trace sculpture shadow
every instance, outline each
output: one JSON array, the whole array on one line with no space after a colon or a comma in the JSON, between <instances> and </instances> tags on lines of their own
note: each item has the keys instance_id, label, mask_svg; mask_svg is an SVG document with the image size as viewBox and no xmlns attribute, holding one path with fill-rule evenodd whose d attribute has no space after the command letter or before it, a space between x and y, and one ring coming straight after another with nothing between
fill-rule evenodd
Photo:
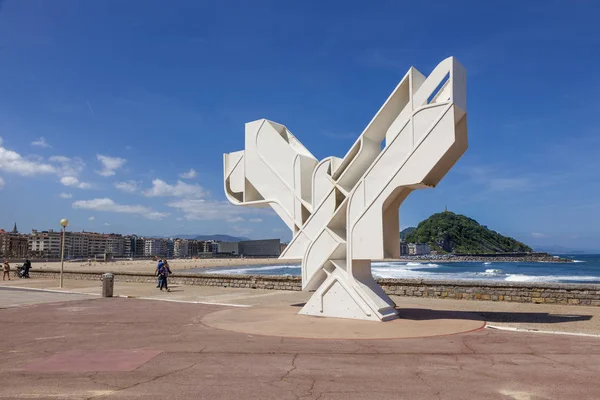
<instances>
[{"instance_id":1,"label":"sculpture shadow","mask_svg":"<svg viewBox=\"0 0 600 400\"><path fill-rule=\"evenodd\" d=\"M482 311L466 311L444 310L436 310L416 308L398 308L400 319L415 320L459 319L468 320L474 320L490 322L523 323L563 323L581 321L587 321L592 319L593 315L563 314L554 314L539 312L532 313L530 312L504 312Z\"/></svg>"}]
</instances>

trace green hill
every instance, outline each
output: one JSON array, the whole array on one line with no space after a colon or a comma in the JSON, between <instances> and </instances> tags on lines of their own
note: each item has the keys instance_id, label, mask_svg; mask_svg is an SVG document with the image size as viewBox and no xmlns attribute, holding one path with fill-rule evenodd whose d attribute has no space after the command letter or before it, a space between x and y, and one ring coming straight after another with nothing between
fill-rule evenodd
<instances>
[{"instance_id":1,"label":"green hill","mask_svg":"<svg viewBox=\"0 0 600 400\"><path fill-rule=\"evenodd\" d=\"M504 236L481 225L475 220L462 215L447 211L435 214L419 224L416 229L409 233L406 237L406 243L427 243L435 250L452 253L466 253L473 254L519 252L531 252L532 248L512 238Z\"/></svg>"},{"instance_id":2,"label":"green hill","mask_svg":"<svg viewBox=\"0 0 600 400\"><path fill-rule=\"evenodd\" d=\"M404 229L400 232L400 239L404 240L408 234L409 234L417 228L414 227L408 227Z\"/></svg>"}]
</instances>

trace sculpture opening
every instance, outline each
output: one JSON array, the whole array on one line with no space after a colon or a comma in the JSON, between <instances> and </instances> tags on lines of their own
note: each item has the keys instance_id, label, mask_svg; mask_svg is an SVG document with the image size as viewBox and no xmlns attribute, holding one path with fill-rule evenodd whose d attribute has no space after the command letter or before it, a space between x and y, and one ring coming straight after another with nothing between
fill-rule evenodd
<instances>
[{"instance_id":1,"label":"sculpture opening","mask_svg":"<svg viewBox=\"0 0 600 400\"><path fill-rule=\"evenodd\" d=\"M371 276L371 259L399 258L399 207L413 190L435 187L467 149L466 88L466 71L454 58L442 60L427 78L413 67L406 74L348 152L344 158L330 157L318 161L285 126L265 119L250 122L245 125L245 150L224 154L224 184L226 196L233 204L249 206L271 206L293 233L292 239L280 258L302 260L302 288L315 292L299 313L307 315L381 321L397 318L396 306Z\"/></svg>"}]
</instances>

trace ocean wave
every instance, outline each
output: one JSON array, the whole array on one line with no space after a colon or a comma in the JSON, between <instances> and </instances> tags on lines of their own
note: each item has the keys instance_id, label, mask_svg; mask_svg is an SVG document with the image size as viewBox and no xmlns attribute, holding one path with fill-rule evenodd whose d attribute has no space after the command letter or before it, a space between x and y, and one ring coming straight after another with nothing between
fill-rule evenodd
<instances>
[{"instance_id":1,"label":"ocean wave","mask_svg":"<svg viewBox=\"0 0 600 400\"><path fill-rule=\"evenodd\" d=\"M423 264L416 262L409 262L405 264L408 266L419 266L423 265Z\"/></svg>"},{"instance_id":2,"label":"ocean wave","mask_svg":"<svg viewBox=\"0 0 600 400\"><path fill-rule=\"evenodd\" d=\"M583 282L581 281L590 282L600 282L600 276L561 276L557 275L541 276L535 276L520 274L509 274L504 280L508 282L559 282L564 281Z\"/></svg>"},{"instance_id":3,"label":"ocean wave","mask_svg":"<svg viewBox=\"0 0 600 400\"><path fill-rule=\"evenodd\" d=\"M503 270L499 269L487 269L483 272L477 273L478 275L487 276L498 276L505 275L505 273Z\"/></svg>"},{"instance_id":4,"label":"ocean wave","mask_svg":"<svg viewBox=\"0 0 600 400\"><path fill-rule=\"evenodd\" d=\"M492 263L490 262L485 262L482 264L486 265L490 265Z\"/></svg>"},{"instance_id":5,"label":"ocean wave","mask_svg":"<svg viewBox=\"0 0 600 400\"><path fill-rule=\"evenodd\" d=\"M574 260L571 262L578 263L583 263L587 261L582 260Z\"/></svg>"}]
</instances>

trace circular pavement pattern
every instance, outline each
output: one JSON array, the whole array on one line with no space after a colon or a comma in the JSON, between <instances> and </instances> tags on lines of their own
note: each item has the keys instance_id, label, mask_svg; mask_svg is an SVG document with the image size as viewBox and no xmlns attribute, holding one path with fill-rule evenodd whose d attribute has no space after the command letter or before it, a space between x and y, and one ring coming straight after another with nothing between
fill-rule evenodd
<instances>
[{"instance_id":1,"label":"circular pavement pattern","mask_svg":"<svg viewBox=\"0 0 600 400\"><path fill-rule=\"evenodd\" d=\"M331 318L327 318L299 315L300 305L291 306L269 307L234 308L218 311L208 314L202 319L202 323L213 328L255 335L318 339L393 339L433 337L468 332L483 328L486 323L481 317L471 313L448 311L436 311L404 304L399 310L400 318L386 322L378 322Z\"/></svg>"}]
</instances>

